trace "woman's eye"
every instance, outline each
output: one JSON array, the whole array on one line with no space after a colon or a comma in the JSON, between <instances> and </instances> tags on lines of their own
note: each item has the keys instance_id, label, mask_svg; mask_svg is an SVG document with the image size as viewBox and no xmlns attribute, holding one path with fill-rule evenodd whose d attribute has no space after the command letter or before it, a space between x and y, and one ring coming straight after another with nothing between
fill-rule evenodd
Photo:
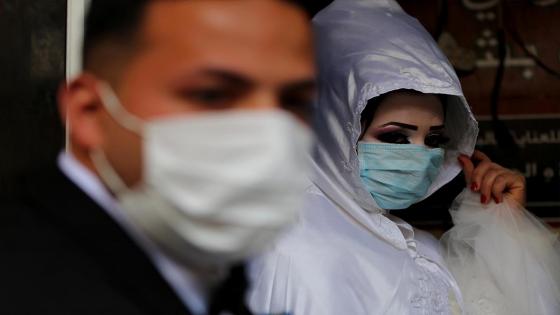
<instances>
[{"instance_id":1,"label":"woman's eye","mask_svg":"<svg viewBox=\"0 0 560 315\"><path fill-rule=\"evenodd\" d=\"M425 145L431 147L435 148L442 147L448 144L450 140L450 138L441 134L431 134L433 135L428 135L425 139Z\"/></svg>"},{"instance_id":2,"label":"woman's eye","mask_svg":"<svg viewBox=\"0 0 560 315\"><path fill-rule=\"evenodd\" d=\"M380 141L385 143L402 144L409 144L410 142L407 135L404 134L400 132L386 132L388 133L383 133L376 136L376 138Z\"/></svg>"}]
</instances>

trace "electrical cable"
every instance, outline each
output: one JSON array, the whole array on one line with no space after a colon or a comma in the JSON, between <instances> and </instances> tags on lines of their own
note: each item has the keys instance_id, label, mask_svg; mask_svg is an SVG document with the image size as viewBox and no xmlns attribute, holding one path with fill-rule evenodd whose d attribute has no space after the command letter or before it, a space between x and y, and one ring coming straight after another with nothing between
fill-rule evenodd
<instances>
[{"instance_id":1,"label":"electrical cable","mask_svg":"<svg viewBox=\"0 0 560 315\"><path fill-rule=\"evenodd\" d=\"M540 68L550 75L560 79L560 72L554 69L546 64L537 56L529 50L518 32L514 29L510 31L511 35L515 43L522 49L526 56L532 59L535 63Z\"/></svg>"},{"instance_id":2,"label":"electrical cable","mask_svg":"<svg viewBox=\"0 0 560 315\"><path fill-rule=\"evenodd\" d=\"M497 33L498 47L498 57L499 63L495 74L494 85L491 94L491 113L493 121L498 119L498 108L502 85L503 81L503 77L505 72L505 60L507 55L506 42L506 33L504 28L500 27Z\"/></svg>"},{"instance_id":3,"label":"electrical cable","mask_svg":"<svg viewBox=\"0 0 560 315\"><path fill-rule=\"evenodd\" d=\"M507 29L515 43L522 49L525 55L533 60L537 66L543 70L548 74L559 79L560 79L560 71L555 69L548 65L544 62L536 55L528 49L526 44L521 35L515 22L515 18L511 15L511 11L507 5L507 0L504 6L504 10L507 15L509 23L508 24Z\"/></svg>"},{"instance_id":4,"label":"electrical cable","mask_svg":"<svg viewBox=\"0 0 560 315\"><path fill-rule=\"evenodd\" d=\"M512 135L507 125L499 117L499 110L501 92L505 70L505 62L507 54L506 41L506 30L504 26L502 5L500 2L499 13L500 25L497 33L498 47L498 59L499 61L495 76L494 85L491 93L490 106L492 121L492 127L499 149L504 153L503 158L508 160L506 164L514 165L520 162L519 148Z\"/></svg>"},{"instance_id":5,"label":"electrical cable","mask_svg":"<svg viewBox=\"0 0 560 315\"><path fill-rule=\"evenodd\" d=\"M449 10L448 5L448 1L446 0L438 0L438 11L435 30L433 36L433 37L437 42L447 25L448 21L448 14Z\"/></svg>"}]
</instances>

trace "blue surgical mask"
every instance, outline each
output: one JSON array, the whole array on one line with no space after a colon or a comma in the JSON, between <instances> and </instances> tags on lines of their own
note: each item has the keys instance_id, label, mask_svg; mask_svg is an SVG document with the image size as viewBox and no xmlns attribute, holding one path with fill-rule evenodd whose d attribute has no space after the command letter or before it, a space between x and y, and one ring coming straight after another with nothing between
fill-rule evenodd
<instances>
[{"instance_id":1,"label":"blue surgical mask","mask_svg":"<svg viewBox=\"0 0 560 315\"><path fill-rule=\"evenodd\" d=\"M359 142L358 147L358 155L360 167L360 176L367 189L381 208L388 210L404 209L421 200L427 193L429 188L437 176L444 159L444 150L440 148L429 148L424 146L411 144L396 144Z\"/></svg>"}]
</instances>

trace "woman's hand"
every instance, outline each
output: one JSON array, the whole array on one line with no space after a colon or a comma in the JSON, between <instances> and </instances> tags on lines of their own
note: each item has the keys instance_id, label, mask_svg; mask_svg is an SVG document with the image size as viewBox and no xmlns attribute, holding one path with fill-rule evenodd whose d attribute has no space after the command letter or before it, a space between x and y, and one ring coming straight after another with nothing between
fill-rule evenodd
<instances>
[{"instance_id":1,"label":"woman's hand","mask_svg":"<svg viewBox=\"0 0 560 315\"><path fill-rule=\"evenodd\" d=\"M482 152L476 150L471 159L466 155L461 155L458 159L463 168L467 184L473 191L481 193L480 200L482 204L488 204L491 197L497 203L502 203L504 196L508 196L520 204L525 206L526 185L524 176L516 172L505 168L493 162ZM477 162L476 167L473 161Z\"/></svg>"}]
</instances>

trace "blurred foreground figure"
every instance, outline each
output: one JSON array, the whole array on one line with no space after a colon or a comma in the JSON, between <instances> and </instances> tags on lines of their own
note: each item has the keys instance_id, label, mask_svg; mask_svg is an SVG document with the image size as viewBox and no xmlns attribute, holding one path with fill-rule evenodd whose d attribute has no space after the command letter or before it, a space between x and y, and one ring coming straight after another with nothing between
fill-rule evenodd
<instances>
[{"instance_id":1,"label":"blurred foreground figure","mask_svg":"<svg viewBox=\"0 0 560 315\"><path fill-rule=\"evenodd\" d=\"M1 207L0 249L2 256L0 314L249 314L243 302L245 285L243 262L266 247L294 218L306 183L306 156L311 140L305 117L314 93L314 64L308 19L302 8L287 0L124 1L93 0L87 17L84 47L84 72L62 88L59 94L60 113L70 128L70 152L60 154L58 164L25 177L17 203Z\"/></svg>"},{"instance_id":2,"label":"blurred foreground figure","mask_svg":"<svg viewBox=\"0 0 560 315\"><path fill-rule=\"evenodd\" d=\"M495 315L560 314L560 260L556 236L524 209L525 183L522 176L491 162L483 153L474 150L478 129L453 68L431 37L417 20L407 15L395 1L365 0L336 0L313 19L319 68L319 97L314 121L318 142L313 159L312 185L307 189L306 202L299 222L273 249L252 265L251 274L254 283L250 303L255 312L286 312L297 315L422 315L450 314ZM456 200L451 212L455 226L447 233L441 243L428 233L416 229L392 213L408 207L428 197L459 174L463 169L469 186Z\"/></svg>"}]
</instances>

